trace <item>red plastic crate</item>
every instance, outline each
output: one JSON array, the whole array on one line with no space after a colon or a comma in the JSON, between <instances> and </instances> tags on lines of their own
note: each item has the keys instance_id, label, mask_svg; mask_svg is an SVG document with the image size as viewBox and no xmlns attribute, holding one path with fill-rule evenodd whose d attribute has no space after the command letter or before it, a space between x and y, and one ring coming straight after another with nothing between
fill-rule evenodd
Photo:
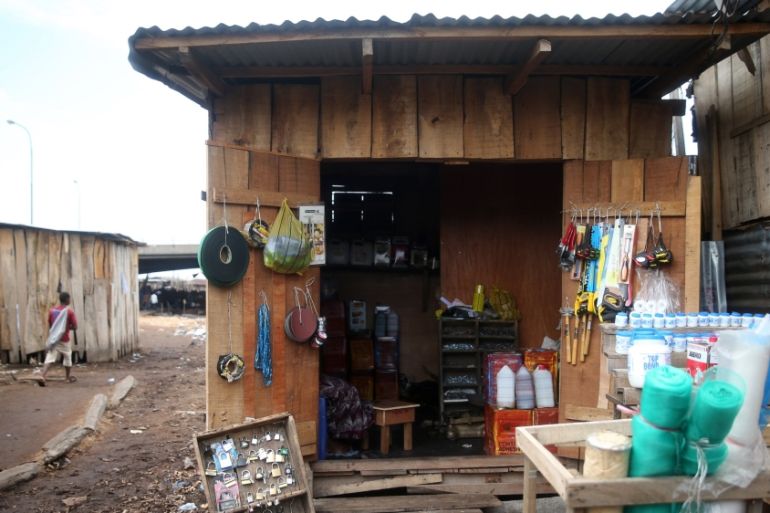
<instances>
[{"instance_id":1,"label":"red plastic crate","mask_svg":"<svg viewBox=\"0 0 770 513\"><path fill-rule=\"evenodd\" d=\"M523 363L523 358L521 353L511 352L506 353L491 353L486 355L483 362L483 391L485 403L495 405L497 392L496 376L503 366L508 365L515 374Z\"/></svg>"}]
</instances>

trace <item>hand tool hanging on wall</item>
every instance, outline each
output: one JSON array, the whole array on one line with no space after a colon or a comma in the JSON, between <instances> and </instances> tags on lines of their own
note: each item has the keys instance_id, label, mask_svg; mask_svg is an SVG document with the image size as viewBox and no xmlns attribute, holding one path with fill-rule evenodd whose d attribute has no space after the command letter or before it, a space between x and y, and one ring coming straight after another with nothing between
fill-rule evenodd
<instances>
[{"instance_id":1,"label":"hand tool hanging on wall","mask_svg":"<svg viewBox=\"0 0 770 513\"><path fill-rule=\"evenodd\" d=\"M572 362L571 354L572 348L571 349L570 324L570 320L575 311L568 306L569 298L565 297L565 301L564 306L560 309L561 317L560 327L561 329L561 341L565 348L566 360L568 364Z\"/></svg>"},{"instance_id":2,"label":"hand tool hanging on wall","mask_svg":"<svg viewBox=\"0 0 770 513\"><path fill-rule=\"evenodd\" d=\"M668 264L672 262L673 258L673 254L665 245L663 238L661 215L661 210L659 206L656 206L657 219L658 223L658 239L653 251L656 261L660 264Z\"/></svg>"},{"instance_id":3,"label":"hand tool hanging on wall","mask_svg":"<svg viewBox=\"0 0 770 513\"><path fill-rule=\"evenodd\" d=\"M575 219L572 217L568 224L557 248L557 253L559 256L559 265L562 270L566 272L570 271L575 262L575 256L574 252L575 248L576 231L576 227L574 223Z\"/></svg>"},{"instance_id":4,"label":"hand tool hanging on wall","mask_svg":"<svg viewBox=\"0 0 770 513\"><path fill-rule=\"evenodd\" d=\"M255 214L255 218L246 223L244 227L244 231L247 235L247 241L249 245L258 249L263 249L266 245L269 234L269 224L261 218L260 202L258 197L257 199Z\"/></svg>"}]
</instances>

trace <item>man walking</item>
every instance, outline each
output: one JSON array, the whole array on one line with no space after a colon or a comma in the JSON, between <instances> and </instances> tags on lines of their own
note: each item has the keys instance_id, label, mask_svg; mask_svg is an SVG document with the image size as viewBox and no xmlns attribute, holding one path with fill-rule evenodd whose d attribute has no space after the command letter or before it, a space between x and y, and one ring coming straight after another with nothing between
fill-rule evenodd
<instances>
[{"instance_id":1,"label":"man walking","mask_svg":"<svg viewBox=\"0 0 770 513\"><path fill-rule=\"evenodd\" d=\"M60 304L50 309L48 319L49 330L53 326L59 316L66 315L66 324L63 333L56 344L47 351L41 376L41 385L45 385L45 380L51 364L55 364L59 355L62 355L67 382L71 383L76 381L75 377L71 376L72 358L72 353L69 335L69 330L77 330L77 320L73 311L69 306L71 299L69 292L61 292L59 296Z\"/></svg>"}]
</instances>

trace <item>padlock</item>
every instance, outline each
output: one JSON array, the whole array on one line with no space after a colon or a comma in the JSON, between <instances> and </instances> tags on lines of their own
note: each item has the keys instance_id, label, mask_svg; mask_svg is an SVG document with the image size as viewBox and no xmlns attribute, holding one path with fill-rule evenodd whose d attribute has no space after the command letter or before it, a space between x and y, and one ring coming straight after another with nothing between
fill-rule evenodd
<instances>
[{"instance_id":1,"label":"padlock","mask_svg":"<svg viewBox=\"0 0 770 513\"><path fill-rule=\"evenodd\" d=\"M288 456L289 455L289 451L287 447L284 445L282 445L280 449L279 448L278 453L284 456Z\"/></svg>"},{"instance_id":2,"label":"padlock","mask_svg":"<svg viewBox=\"0 0 770 513\"><path fill-rule=\"evenodd\" d=\"M259 460L258 452L253 449L249 451L247 459L249 462L253 462Z\"/></svg>"},{"instance_id":3,"label":"padlock","mask_svg":"<svg viewBox=\"0 0 770 513\"><path fill-rule=\"evenodd\" d=\"M225 486L230 487L236 484L237 484L237 480L233 474L228 472L223 474L223 481L225 485Z\"/></svg>"},{"instance_id":4,"label":"padlock","mask_svg":"<svg viewBox=\"0 0 770 513\"><path fill-rule=\"evenodd\" d=\"M239 468L242 467L246 466L248 463L247 459L244 457L242 453L238 453L238 455L235 466Z\"/></svg>"},{"instance_id":5,"label":"padlock","mask_svg":"<svg viewBox=\"0 0 770 513\"><path fill-rule=\"evenodd\" d=\"M249 470L243 470L241 476L241 484L245 485L252 484L253 484L253 482L251 478L251 474Z\"/></svg>"},{"instance_id":6,"label":"padlock","mask_svg":"<svg viewBox=\"0 0 770 513\"><path fill-rule=\"evenodd\" d=\"M278 486L279 490L288 486L288 484L284 478L283 477L279 477L277 481Z\"/></svg>"},{"instance_id":7,"label":"padlock","mask_svg":"<svg viewBox=\"0 0 770 513\"><path fill-rule=\"evenodd\" d=\"M211 460L207 465L205 472L204 472L206 476L216 476L217 474L215 463Z\"/></svg>"},{"instance_id":8,"label":"padlock","mask_svg":"<svg viewBox=\"0 0 770 513\"><path fill-rule=\"evenodd\" d=\"M222 442L222 449L225 451L229 451L233 449L235 447L233 442L232 439L228 438Z\"/></svg>"},{"instance_id":9,"label":"padlock","mask_svg":"<svg viewBox=\"0 0 770 513\"><path fill-rule=\"evenodd\" d=\"M254 496L252 492L248 492L247 495L246 500L247 498L247 503L251 504L255 501Z\"/></svg>"},{"instance_id":10,"label":"padlock","mask_svg":"<svg viewBox=\"0 0 770 513\"><path fill-rule=\"evenodd\" d=\"M262 447L261 446L257 453L259 458L259 459L264 461L267 457L267 450Z\"/></svg>"},{"instance_id":11,"label":"padlock","mask_svg":"<svg viewBox=\"0 0 770 513\"><path fill-rule=\"evenodd\" d=\"M282 473L281 469L278 463L273 463L271 472L271 476L274 478L281 477Z\"/></svg>"},{"instance_id":12,"label":"padlock","mask_svg":"<svg viewBox=\"0 0 770 513\"><path fill-rule=\"evenodd\" d=\"M257 467L255 474L255 478L258 480L262 480L264 477L264 472L262 467Z\"/></svg>"},{"instance_id":13,"label":"padlock","mask_svg":"<svg viewBox=\"0 0 770 513\"><path fill-rule=\"evenodd\" d=\"M222 470L228 470L232 469L233 465L232 458L228 452L221 452L217 455L219 463L219 468Z\"/></svg>"},{"instance_id":14,"label":"padlock","mask_svg":"<svg viewBox=\"0 0 770 513\"><path fill-rule=\"evenodd\" d=\"M292 475L288 474L287 473L286 481L287 485L293 485L294 483L294 479Z\"/></svg>"},{"instance_id":15,"label":"padlock","mask_svg":"<svg viewBox=\"0 0 770 513\"><path fill-rule=\"evenodd\" d=\"M267 452L267 456L265 461L268 463L273 463L276 461L275 456L275 451L271 449L270 448Z\"/></svg>"},{"instance_id":16,"label":"padlock","mask_svg":"<svg viewBox=\"0 0 770 513\"><path fill-rule=\"evenodd\" d=\"M270 442L272 438L271 439L271 434L268 430L268 433L267 431L264 437L264 440Z\"/></svg>"},{"instance_id":17,"label":"padlock","mask_svg":"<svg viewBox=\"0 0 770 513\"><path fill-rule=\"evenodd\" d=\"M279 449L275 454L275 462L279 463L283 463L285 462L285 458L284 458Z\"/></svg>"},{"instance_id":18,"label":"padlock","mask_svg":"<svg viewBox=\"0 0 770 513\"><path fill-rule=\"evenodd\" d=\"M266 499L266 497L265 492L263 488L258 488L257 492L256 493L256 500L258 501L262 501Z\"/></svg>"},{"instance_id":19,"label":"padlock","mask_svg":"<svg viewBox=\"0 0 770 513\"><path fill-rule=\"evenodd\" d=\"M293 472L293 467L289 464L287 464L285 468L285 474L287 475L291 475Z\"/></svg>"},{"instance_id":20,"label":"padlock","mask_svg":"<svg viewBox=\"0 0 770 513\"><path fill-rule=\"evenodd\" d=\"M242 449L246 449L249 448L250 443L246 437L242 437L240 440L240 446Z\"/></svg>"},{"instance_id":21,"label":"padlock","mask_svg":"<svg viewBox=\"0 0 770 513\"><path fill-rule=\"evenodd\" d=\"M270 496L274 496L278 494L278 488L276 484L275 483L271 483L269 489L269 494Z\"/></svg>"},{"instance_id":22,"label":"padlock","mask_svg":"<svg viewBox=\"0 0 770 513\"><path fill-rule=\"evenodd\" d=\"M276 433L274 436L274 440L279 441L283 441L283 437L280 433Z\"/></svg>"},{"instance_id":23,"label":"padlock","mask_svg":"<svg viewBox=\"0 0 770 513\"><path fill-rule=\"evenodd\" d=\"M255 433L252 435L251 444L255 446L258 445L259 445L260 442L256 435L256 433Z\"/></svg>"}]
</instances>

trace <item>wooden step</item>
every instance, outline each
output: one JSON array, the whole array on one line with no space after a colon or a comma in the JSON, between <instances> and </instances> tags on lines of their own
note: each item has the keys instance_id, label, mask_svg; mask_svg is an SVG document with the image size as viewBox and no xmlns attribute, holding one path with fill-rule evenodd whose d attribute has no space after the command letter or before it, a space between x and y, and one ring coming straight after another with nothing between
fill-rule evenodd
<instances>
[{"instance_id":1,"label":"wooden step","mask_svg":"<svg viewBox=\"0 0 770 513\"><path fill-rule=\"evenodd\" d=\"M420 495L376 497L334 498L318 499L314 500L315 509L317 513L394 513L428 511L435 512L445 510L455 513L483 508L501 506L502 502L493 495L485 494L447 494L443 495Z\"/></svg>"}]
</instances>

